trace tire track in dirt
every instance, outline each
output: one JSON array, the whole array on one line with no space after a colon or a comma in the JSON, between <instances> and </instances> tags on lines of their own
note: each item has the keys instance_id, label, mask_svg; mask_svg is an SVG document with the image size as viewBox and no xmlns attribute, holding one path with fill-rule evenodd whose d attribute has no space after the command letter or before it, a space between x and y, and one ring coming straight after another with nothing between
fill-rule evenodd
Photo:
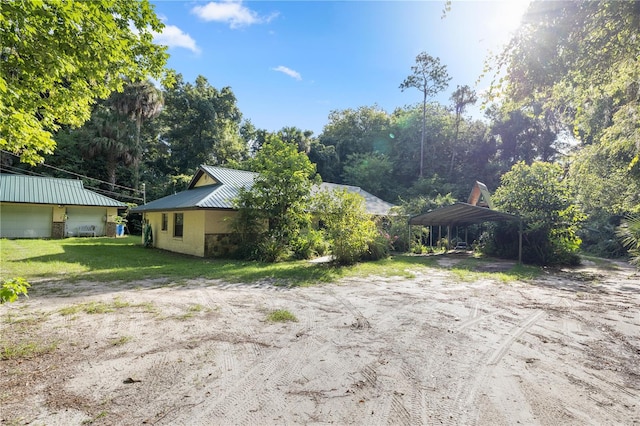
<instances>
[{"instance_id":1,"label":"tire track in dirt","mask_svg":"<svg viewBox=\"0 0 640 426\"><path fill-rule=\"evenodd\" d=\"M271 423L275 421L288 423L292 421L288 414L284 391L280 388L288 387L295 379L300 378L300 371L308 361L312 347L309 343L310 339L306 339L300 347L276 350L257 358L253 364L239 380L231 382L225 381L223 385L228 385L215 400L207 404L207 409L194 422L200 424L206 424L216 420L223 419L230 424L258 424Z\"/></svg>"},{"instance_id":2,"label":"tire track in dirt","mask_svg":"<svg viewBox=\"0 0 640 426\"><path fill-rule=\"evenodd\" d=\"M531 328L541 318L545 315L545 311L537 310L532 313L515 327L510 330L508 334L502 336L501 341L493 351L485 352L482 359L473 375L475 378L470 386L464 386L460 393L455 399L457 402L457 412L461 413L459 423L462 424L475 423L479 414L479 410L475 402L478 397L478 391L485 385L492 370L502 359L507 353L514 342Z\"/></svg>"}]
</instances>

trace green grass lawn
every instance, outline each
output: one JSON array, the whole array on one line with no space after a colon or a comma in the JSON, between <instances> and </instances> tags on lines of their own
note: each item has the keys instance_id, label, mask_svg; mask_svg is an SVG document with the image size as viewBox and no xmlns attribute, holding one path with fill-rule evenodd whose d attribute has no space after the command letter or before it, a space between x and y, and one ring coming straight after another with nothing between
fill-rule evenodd
<instances>
[{"instance_id":1,"label":"green grass lawn","mask_svg":"<svg viewBox=\"0 0 640 426\"><path fill-rule=\"evenodd\" d=\"M22 277L29 281L50 280L55 279L101 281L105 282L116 281L130 282L135 280L165 278L177 280L184 280L197 278L220 279L230 282L254 282L267 279L278 285L311 285L316 283L331 282L343 277L369 275L411 277L420 269L438 267L435 256L396 256L380 261L363 263L347 267L339 267L328 264L316 264L305 261L295 261L272 264L256 262L221 259L205 259L142 247L140 237L131 236L124 238L71 238L59 240L0 240L0 278ZM465 276L473 279L473 263L486 261L481 259L467 259L463 266ZM519 279L524 278L521 267L512 273L506 272L508 278Z\"/></svg>"}]
</instances>

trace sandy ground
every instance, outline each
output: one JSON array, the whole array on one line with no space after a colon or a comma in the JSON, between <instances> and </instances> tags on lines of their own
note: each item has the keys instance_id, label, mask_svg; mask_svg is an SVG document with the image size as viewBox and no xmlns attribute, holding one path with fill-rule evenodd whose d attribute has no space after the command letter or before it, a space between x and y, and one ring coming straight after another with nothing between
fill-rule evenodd
<instances>
[{"instance_id":1,"label":"sandy ground","mask_svg":"<svg viewBox=\"0 0 640 426\"><path fill-rule=\"evenodd\" d=\"M265 284L243 285L214 282L67 283L57 282L37 284L28 300L0 307L1 340L15 344L33 343L43 354L0 360L0 424L97 425L329 424L470 425L640 424L640 274L621 263L612 270L588 266L569 271L551 272L536 280L504 284L490 279L472 282L457 282L446 268L425 269L413 279L372 277L307 288L280 288ZM284 308L299 318L297 322L277 323L266 321L268 312ZM445 267L456 261L455 257L442 257ZM101 306L111 308L102 313L89 313Z\"/></svg>"}]
</instances>

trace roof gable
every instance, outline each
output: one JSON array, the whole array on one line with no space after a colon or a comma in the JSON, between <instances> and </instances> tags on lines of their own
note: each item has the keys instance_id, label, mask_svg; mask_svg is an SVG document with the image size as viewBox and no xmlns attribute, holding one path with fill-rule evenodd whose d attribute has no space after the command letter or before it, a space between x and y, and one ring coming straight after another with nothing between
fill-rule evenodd
<instances>
[{"instance_id":1,"label":"roof gable","mask_svg":"<svg viewBox=\"0 0 640 426\"><path fill-rule=\"evenodd\" d=\"M78 180L11 174L0 174L0 202L29 203L38 204L78 205L89 206L126 207L126 204L84 188L82 181Z\"/></svg>"},{"instance_id":2,"label":"roof gable","mask_svg":"<svg viewBox=\"0 0 640 426\"><path fill-rule=\"evenodd\" d=\"M200 167L192 179L187 189L191 189L200 186L220 184L225 185L229 185L241 187L245 187L252 184L257 174L257 173L242 170L232 169L214 166L201 165Z\"/></svg>"},{"instance_id":3,"label":"roof gable","mask_svg":"<svg viewBox=\"0 0 640 426\"><path fill-rule=\"evenodd\" d=\"M467 204L475 206L486 207L492 209L494 208L493 204L491 200L490 193L486 185L478 181L476 181L469 196Z\"/></svg>"}]
</instances>

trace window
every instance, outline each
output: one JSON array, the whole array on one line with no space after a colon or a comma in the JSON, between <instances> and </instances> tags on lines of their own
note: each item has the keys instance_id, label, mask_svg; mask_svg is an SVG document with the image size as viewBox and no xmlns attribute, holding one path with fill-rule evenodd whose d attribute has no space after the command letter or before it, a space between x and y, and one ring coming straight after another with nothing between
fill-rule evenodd
<instances>
[{"instance_id":1,"label":"window","mask_svg":"<svg viewBox=\"0 0 640 426\"><path fill-rule=\"evenodd\" d=\"M163 231L167 231L168 229L168 214L164 213L162 213L162 217L161 230Z\"/></svg>"},{"instance_id":2,"label":"window","mask_svg":"<svg viewBox=\"0 0 640 426\"><path fill-rule=\"evenodd\" d=\"M182 237L183 235L183 213L175 213L174 216L174 237Z\"/></svg>"}]
</instances>

